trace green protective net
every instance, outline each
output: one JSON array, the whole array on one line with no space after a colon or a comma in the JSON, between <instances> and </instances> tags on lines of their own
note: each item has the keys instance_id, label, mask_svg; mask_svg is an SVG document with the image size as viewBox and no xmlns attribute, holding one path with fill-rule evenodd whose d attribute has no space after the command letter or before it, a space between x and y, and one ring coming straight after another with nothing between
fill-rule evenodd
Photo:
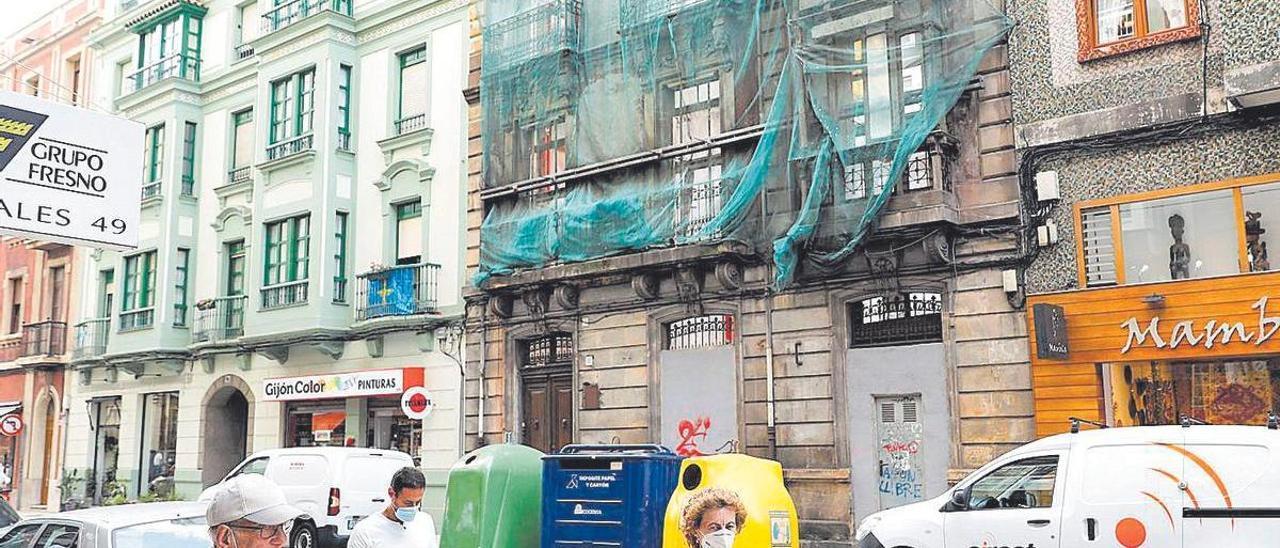
<instances>
[{"instance_id":1,"label":"green protective net","mask_svg":"<svg viewBox=\"0 0 1280 548\"><path fill-rule=\"evenodd\" d=\"M481 228L481 258L477 286L493 275L665 246L736 241L773 256L777 287L789 285L802 268L838 269L873 229L877 216L894 193L946 184L943 172L956 145L938 128L974 77L982 56L1005 37L1010 21L984 0L489 0L484 4L482 81L485 216Z\"/></svg>"}]
</instances>

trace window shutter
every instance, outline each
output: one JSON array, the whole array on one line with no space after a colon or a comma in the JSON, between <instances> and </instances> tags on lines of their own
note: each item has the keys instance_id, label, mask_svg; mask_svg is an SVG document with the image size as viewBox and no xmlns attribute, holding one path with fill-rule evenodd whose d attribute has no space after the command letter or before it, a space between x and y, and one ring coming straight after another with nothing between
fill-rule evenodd
<instances>
[{"instance_id":1,"label":"window shutter","mask_svg":"<svg viewBox=\"0 0 1280 548\"><path fill-rule=\"evenodd\" d=\"M918 402L913 399L902 400L902 422L907 423L914 423L918 422Z\"/></svg>"},{"instance_id":2,"label":"window shutter","mask_svg":"<svg viewBox=\"0 0 1280 548\"><path fill-rule=\"evenodd\" d=\"M1103 208L1085 210L1081 212L1081 224L1082 230L1081 239L1084 252L1085 287L1111 286L1117 283L1116 251L1114 247L1112 217L1110 208Z\"/></svg>"},{"instance_id":3,"label":"window shutter","mask_svg":"<svg viewBox=\"0 0 1280 548\"><path fill-rule=\"evenodd\" d=\"M897 415L895 402L881 402L881 424L893 424L897 422Z\"/></svg>"}]
</instances>

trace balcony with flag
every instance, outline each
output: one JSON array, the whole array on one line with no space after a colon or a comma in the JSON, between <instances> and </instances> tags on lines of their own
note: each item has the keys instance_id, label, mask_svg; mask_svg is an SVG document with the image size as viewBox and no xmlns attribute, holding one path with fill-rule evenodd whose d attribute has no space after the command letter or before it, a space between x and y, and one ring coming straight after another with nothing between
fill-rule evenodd
<instances>
[{"instance_id":1,"label":"balcony with flag","mask_svg":"<svg viewBox=\"0 0 1280 548\"><path fill-rule=\"evenodd\" d=\"M356 320L361 321L389 317L437 313L439 265L427 263L386 267L378 267L357 277Z\"/></svg>"}]
</instances>

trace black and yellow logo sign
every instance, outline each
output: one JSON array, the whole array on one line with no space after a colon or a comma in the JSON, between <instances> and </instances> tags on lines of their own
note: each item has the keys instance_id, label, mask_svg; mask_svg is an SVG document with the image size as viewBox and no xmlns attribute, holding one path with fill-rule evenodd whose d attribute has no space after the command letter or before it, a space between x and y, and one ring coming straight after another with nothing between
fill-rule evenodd
<instances>
[{"instance_id":1,"label":"black and yellow logo sign","mask_svg":"<svg viewBox=\"0 0 1280 548\"><path fill-rule=\"evenodd\" d=\"M0 105L0 170L5 169L16 156L26 145L48 117L44 114L19 109L5 105Z\"/></svg>"}]
</instances>

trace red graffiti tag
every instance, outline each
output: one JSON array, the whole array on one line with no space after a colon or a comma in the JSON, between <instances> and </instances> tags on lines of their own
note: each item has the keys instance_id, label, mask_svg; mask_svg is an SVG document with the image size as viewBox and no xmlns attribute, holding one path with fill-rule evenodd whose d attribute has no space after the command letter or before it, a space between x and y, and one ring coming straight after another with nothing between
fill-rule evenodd
<instances>
[{"instance_id":1,"label":"red graffiti tag","mask_svg":"<svg viewBox=\"0 0 1280 548\"><path fill-rule=\"evenodd\" d=\"M678 422L678 435L681 440L675 449L676 454L685 457L707 456L707 454L700 451L698 447L699 442L706 440L711 424L709 417L700 417L693 420L685 419Z\"/></svg>"}]
</instances>

